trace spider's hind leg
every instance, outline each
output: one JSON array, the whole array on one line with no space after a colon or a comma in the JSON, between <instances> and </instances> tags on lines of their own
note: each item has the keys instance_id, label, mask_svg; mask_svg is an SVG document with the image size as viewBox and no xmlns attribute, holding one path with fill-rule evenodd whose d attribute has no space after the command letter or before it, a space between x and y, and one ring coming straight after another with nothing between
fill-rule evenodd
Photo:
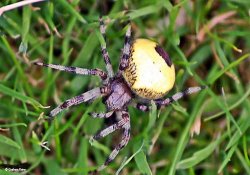
<instances>
[{"instance_id":1,"label":"spider's hind leg","mask_svg":"<svg viewBox=\"0 0 250 175\"><path fill-rule=\"evenodd\" d=\"M97 134L94 135L92 139L97 140L98 140L112 133L118 129L124 128L122 127L128 122L129 118L130 117L123 117L124 114L122 113L126 113L126 114L128 113L124 111L120 112L122 111L117 111L116 113L118 116L119 119L121 116L121 120L118 121L97 133ZM107 112L106 114L108 114Z\"/></svg>"},{"instance_id":2,"label":"spider's hind leg","mask_svg":"<svg viewBox=\"0 0 250 175\"><path fill-rule=\"evenodd\" d=\"M100 171L105 168L108 164L112 162L120 151L122 149L126 146L130 138L130 117L128 112L124 111L117 111L116 113L118 116L118 118L122 118L121 120L108 127L101 131L92 138L92 139L97 140L102 138L117 130L118 129L123 129L123 134L122 138L120 142L110 154L103 165L98 168L98 171Z\"/></svg>"},{"instance_id":3,"label":"spider's hind leg","mask_svg":"<svg viewBox=\"0 0 250 175\"><path fill-rule=\"evenodd\" d=\"M146 112L150 110L150 105L148 104L142 103L134 102L130 104L132 105L131 106L141 111Z\"/></svg>"},{"instance_id":4,"label":"spider's hind leg","mask_svg":"<svg viewBox=\"0 0 250 175\"><path fill-rule=\"evenodd\" d=\"M106 113L100 113L92 112L88 114L90 115L94 118L107 118L111 117L114 112L115 111L110 111Z\"/></svg>"},{"instance_id":5,"label":"spider's hind leg","mask_svg":"<svg viewBox=\"0 0 250 175\"><path fill-rule=\"evenodd\" d=\"M130 122L129 115L130 114L126 113L126 117L124 116L126 118L127 122L122 126L123 130L123 134L122 138L120 142L110 154L103 165L98 168L98 171L101 171L103 169L109 164L113 161L120 151L122 149L127 145L130 138Z\"/></svg>"},{"instance_id":6,"label":"spider's hind leg","mask_svg":"<svg viewBox=\"0 0 250 175\"><path fill-rule=\"evenodd\" d=\"M194 93L198 92L208 87L204 86L198 87L198 86L196 87L190 87L182 92L179 92L175 94L171 97L165 98L167 99L159 100L155 100L156 104L160 106L166 106L176 101L177 101L185 96L187 96Z\"/></svg>"}]
</instances>

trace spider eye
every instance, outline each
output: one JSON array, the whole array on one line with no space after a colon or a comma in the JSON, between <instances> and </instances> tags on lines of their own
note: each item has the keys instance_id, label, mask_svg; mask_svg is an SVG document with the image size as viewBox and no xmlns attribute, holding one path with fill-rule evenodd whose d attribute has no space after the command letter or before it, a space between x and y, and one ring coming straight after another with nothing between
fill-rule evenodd
<instances>
[{"instance_id":1,"label":"spider eye","mask_svg":"<svg viewBox=\"0 0 250 175\"><path fill-rule=\"evenodd\" d=\"M155 47L156 52L163 58L169 67L171 67L172 63L172 61L171 61L169 56L167 52L161 47L158 45Z\"/></svg>"}]
</instances>

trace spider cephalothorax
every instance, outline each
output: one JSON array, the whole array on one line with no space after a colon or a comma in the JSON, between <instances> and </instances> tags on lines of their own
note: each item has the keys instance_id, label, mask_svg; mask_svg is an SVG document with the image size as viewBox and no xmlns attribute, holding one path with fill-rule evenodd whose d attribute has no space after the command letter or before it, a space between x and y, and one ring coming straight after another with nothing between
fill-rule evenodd
<instances>
[{"instance_id":1,"label":"spider cephalothorax","mask_svg":"<svg viewBox=\"0 0 250 175\"><path fill-rule=\"evenodd\" d=\"M121 58L118 72L114 74L106 47L106 43L101 45L102 54L106 65L107 73L99 69L87 69L75 67L67 67L59 65L47 64L40 62L35 62L36 65L49 67L55 69L83 75L95 75L100 77L103 82L103 86L92 89L84 93L67 100L54 109L49 113L49 117L52 118L65 109L81 103L91 101L99 97L105 97L104 103L106 104L107 111L103 113L91 113L91 116L95 118L107 118L115 116L118 121L98 133L92 138L96 140L104 137L118 129L122 129L123 131L121 140L111 153L105 162L99 169L100 170L106 167L117 155L121 149L127 145L130 137L130 117L127 108L130 105L142 111L148 111L149 107L148 104L143 104L131 101L138 97L150 100L154 100L158 107L166 106L173 102L178 100L184 96L201 90L201 87L191 87L182 92L177 93L171 97L163 99L164 95L173 87L175 79L175 73L174 66L167 53L155 42L145 39L136 39L131 45L131 28L129 25L126 33L124 46ZM101 18L100 20L100 31L105 39L105 27Z\"/></svg>"}]
</instances>

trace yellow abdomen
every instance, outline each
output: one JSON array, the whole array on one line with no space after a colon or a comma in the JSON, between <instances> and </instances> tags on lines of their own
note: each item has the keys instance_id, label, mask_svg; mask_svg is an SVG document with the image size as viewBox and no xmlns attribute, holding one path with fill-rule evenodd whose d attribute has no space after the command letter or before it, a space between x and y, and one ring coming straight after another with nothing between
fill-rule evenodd
<instances>
[{"instance_id":1,"label":"yellow abdomen","mask_svg":"<svg viewBox=\"0 0 250 175\"><path fill-rule=\"evenodd\" d=\"M137 39L133 44L131 50L131 54L129 60L129 66L124 70L123 75L125 79L130 86L133 91L139 96L143 98L150 99L157 99L162 97L173 87L175 80L175 71L174 66L171 61L167 53L156 43L147 39Z\"/></svg>"}]
</instances>

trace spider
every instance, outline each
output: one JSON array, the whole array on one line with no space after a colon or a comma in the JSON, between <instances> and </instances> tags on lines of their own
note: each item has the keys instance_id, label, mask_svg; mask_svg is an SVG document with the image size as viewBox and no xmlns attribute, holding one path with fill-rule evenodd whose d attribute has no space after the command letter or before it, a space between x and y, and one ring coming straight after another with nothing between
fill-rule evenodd
<instances>
[{"instance_id":1,"label":"spider","mask_svg":"<svg viewBox=\"0 0 250 175\"><path fill-rule=\"evenodd\" d=\"M104 97L104 102L106 106L107 112L97 113L90 113L91 116L95 118L104 118L115 117L118 121L102 130L92 137L93 140L98 140L112 133L118 129L123 129L121 141L112 151L102 166L100 166L98 170L104 169L109 163L113 161L118 154L120 150L124 148L128 143L130 138L130 116L128 112L128 106L131 105L140 110L145 112L149 110L150 99L154 101L158 108L166 106L178 100L184 96L197 92L203 89L205 87L191 87L182 92L178 92L171 97L163 98L173 86L175 81L175 68L167 52L166 52L156 43L147 39L137 39L131 43L131 27L129 24L126 32L124 45L120 60L118 72L115 75L112 68L110 58L106 48L106 31L104 23L101 17L99 19L100 29L104 42L101 46L101 51L106 67L107 72L99 69L88 69L76 67L68 67L60 65L50 64L39 62L34 63L39 66L43 66L62 71L83 75L93 75L98 76L102 79L103 86L95 88L67 100L49 112L49 118L54 118L57 114L70 107L76 105L96 99L100 97ZM147 102L139 103L135 102L133 99L143 99Z\"/></svg>"}]
</instances>

